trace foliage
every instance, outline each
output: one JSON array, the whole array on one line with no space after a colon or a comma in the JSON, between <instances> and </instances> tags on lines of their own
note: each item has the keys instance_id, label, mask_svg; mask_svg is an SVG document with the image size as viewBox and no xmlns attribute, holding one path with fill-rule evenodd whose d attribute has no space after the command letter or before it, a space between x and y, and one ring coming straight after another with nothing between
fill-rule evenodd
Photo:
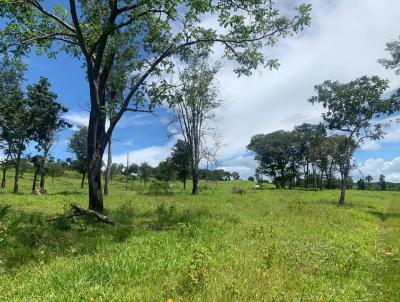
<instances>
[{"instance_id":1,"label":"foliage","mask_svg":"<svg viewBox=\"0 0 400 302\"><path fill-rule=\"evenodd\" d=\"M88 166L87 146L88 128L84 126L82 126L73 133L69 140L68 148L71 153L74 153L76 159L72 163L73 168L77 170L79 173L84 174L87 172Z\"/></svg>"},{"instance_id":2,"label":"foliage","mask_svg":"<svg viewBox=\"0 0 400 302\"><path fill-rule=\"evenodd\" d=\"M186 185L186 180L189 178L190 174L190 149L188 143L183 140L179 139L178 139L173 148L171 154L171 160L177 172L177 176L179 180L181 180L184 184L184 190Z\"/></svg>"},{"instance_id":3,"label":"foliage","mask_svg":"<svg viewBox=\"0 0 400 302\"><path fill-rule=\"evenodd\" d=\"M375 76L370 77L364 76L347 83L341 83L329 80L319 85L315 86L316 95L307 100L313 104L320 103L327 110L321 115L328 129L343 132L346 136L342 152L344 164L341 171L342 177L342 191L339 203L344 204L346 184L350 168L350 161L353 150L355 148L366 139L375 140L381 139L384 135L384 122L382 118L392 115L400 110L400 99L395 96L387 98L381 97L389 86L387 81Z\"/></svg>"},{"instance_id":4,"label":"foliage","mask_svg":"<svg viewBox=\"0 0 400 302\"><path fill-rule=\"evenodd\" d=\"M167 181L159 180L153 180L150 184L148 188L148 192L152 194L170 194L171 192L171 188L168 182Z\"/></svg>"},{"instance_id":5,"label":"foliage","mask_svg":"<svg viewBox=\"0 0 400 302\"><path fill-rule=\"evenodd\" d=\"M176 173L174 165L171 159L167 158L165 161L161 161L157 167L155 169L155 177L157 180L161 180L167 182L175 179L176 177Z\"/></svg>"},{"instance_id":6,"label":"foliage","mask_svg":"<svg viewBox=\"0 0 400 302\"><path fill-rule=\"evenodd\" d=\"M234 186L231 191L232 191L233 194L237 194L242 195L246 193L246 190L240 187Z\"/></svg>"},{"instance_id":7,"label":"foliage","mask_svg":"<svg viewBox=\"0 0 400 302\"><path fill-rule=\"evenodd\" d=\"M160 1L105 1L97 2L82 0L70 0L68 9L60 4L50 8L39 1L26 1L0 0L0 17L4 18L4 25L0 33L1 49L6 49L18 54L28 54L32 48L53 58L61 51L84 61L90 93L90 109L88 154L89 193L89 208L100 211L104 208L101 187L101 169L102 155L115 127L125 112L150 112L171 93L163 76L173 72L175 59L190 57L194 46L203 53L210 53L214 44L219 43L224 47L225 58L238 62L235 72L239 75L248 75L259 66L278 67L277 59L264 57L263 47L273 47L278 39L297 33L310 23L311 4L300 4L290 16L282 15L271 0L256 0L244 4L240 1L182 1L178 0ZM205 15L215 18L218 26L206 26L202 20ZM112 116L109 129L105 127L107 115ZM113 91L121 95L117 98L109 97ZM112 109L112 114L106 111Z\"/></svg>"}]
</instances>

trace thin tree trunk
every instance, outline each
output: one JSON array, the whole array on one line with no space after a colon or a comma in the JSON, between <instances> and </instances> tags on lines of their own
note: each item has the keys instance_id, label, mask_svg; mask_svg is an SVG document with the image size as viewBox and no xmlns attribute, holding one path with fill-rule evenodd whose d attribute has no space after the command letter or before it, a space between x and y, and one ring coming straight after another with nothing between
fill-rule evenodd
<instances>
[{"instance_id":1,"label":"thin tree trunk","mask_svg":"<svg viewBox=\"0 0 400 302\"><path fill-rule=\"evenodd\" d=\"M6 177L7 167L4 167L3 170L2 180L1 183L1 188L5 188L6 182Z\"/></svg>"},{"instance_id":2,"label":"thin tree trunk","mask_svg":"<svg viewBox=\"0 0 400 302\"><path fill-rule=\"evenodd\" d=\"M307 160L306 169L306 179L305 188L308 189L309 177L309 164Z\"/></svg>"},{"instance_id":3,"label":"thin tree trunk","mask_svg":"<svg viewBox=\"0 0 400 302\"><path fill-rule=\"evenodd\" d=\"M321 170L320 179L320 191L324 190L323 189L323 178L324 172L325 171Z\"/></svg>"},{"instance_id":4,"label":"thin tree trunk","mask_svg":"<svg viewBox=\"0 0 400 302\"><path fill-rule=\"evenodd\" d=\"M83 188L86 174L86 173L85 171L82 175L81 186L81 188Z\"/></svg>"},{"instance_id":5,"label":"thin tree trunk","mask_svg":"<svg viewBox=\"0 0 400 302\"><path fill-rule=\"evenodd\" d=\"M198 193L198 183L199 179L197 178L199 178L198 171L196 168L193 168L192 171L192 181L193 185L192 190L192 195L197 195Z\"/></svg>"},{"instance_id":6,"label":"thin tree trunk","mask_svg":"<svg viewBox=\"0 0 400 302\"><path fill-rule=\"evenodd\" d=\"M315 164L312 164L313 168L312 166L314 177L314 192L317 192L317 182L316 169Z\"/></svg>"},{"instance_id":7,"label":"thin tree trunk","mask_svg":"<svg viewBox=\"0 0 400 302\"><path fill-rule=\"evenodd\" d=\"M19 181L20 167L21 155L21 151L19 151L17 155L17 156L15 164L15 172L14 183L14 187L13 191L14 193L18 193L19 187Z\"/></svg>"},{"instance_id":8,"label":"thin tree trunk","mask_svg":"<svg viewBox=\"0 0 400 302\"><path fill-rule=\"evenodd\" d=\"M184 178L183 181L183 189L186 190L186 178Z\"/></svg>"},{"instance_id":9,"label":"thin tree trunk","mask_svg":"<svg viewBox=\"0 0 400 302\"><path fill-rule=\"evenodd\" d=\"M342 175L341 188L341 193L339 202L339 206L343 206L345 201L345 196L347 184L347 175L345 174L346 175Z\"/></svg>"},{"instance_id":10,"label":"thin tree trunk","mask_svg":"<svg viewBox=\"0 0 400 302\"><path fill-rule=\"evenodd\" d=\"M36 187L37 177L39 172L39 168L38 167L35 171L32 185L32 193L35 193L36 189Z\"/></svg>"},{"instance_id":11,"label":"thin tree trunk","mask_svg":"<svg viewBox=\"0 0 400 302\"><path fill-rule=\"evenodd\" d=\"M104 195L108 195L109 189L109 185L111 170L112 158L112 154L111 147L112 149L111 141L112 143L112 139L110 136L110 139L108 143L108 155L107 164L107 168L105 172L105 178L104 191Z\"/></svg>"},{"instance_id":12,"label":"thin tree trunk","mask_svg":"<svg viewBox=\"0 0 400 302\"><path fill-rule=\"evenodd\" d=\"M48 156L50 149L52 143L49 143L48 147L47 145L44 151L44 159L43 166L40 172L40 189L41 193L47 192L45 190L45 171L48 160Z\"/></svg>"}]
</instances>

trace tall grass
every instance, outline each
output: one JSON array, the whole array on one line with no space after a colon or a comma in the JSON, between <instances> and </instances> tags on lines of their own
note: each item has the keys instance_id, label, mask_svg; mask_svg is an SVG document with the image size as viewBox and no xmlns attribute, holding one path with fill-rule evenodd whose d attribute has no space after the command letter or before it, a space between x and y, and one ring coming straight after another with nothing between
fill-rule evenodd
<instances>
[{"instance_id":1,"label":"tall grass","mask_svg":"<svg viewBox=\"0 0 400 302\"><path fill-rule=\"evenodd\" d=\"M254 191L251 183L238 181L213 183L197 197L190 196L190 187L185 193L178 182L172 194L163 195L144 192L140 184L135 182L126 192L124 183L116 180L111 184L110 193L104 201L109 215L119 222L113 227L80 217L49 222L45 220L68 211L70 201L86 206L86 190L79 190L79 178L65 177L49 182L48 195L38 196L29 193L31 175L26 174L21 185L23 193L16 195L9 193L10 187L0 191L0 209L7 204L12 205L0 218L0 301L166 301L170 298L174 301L397 301L400 296L400 240L398 235L400 226L400 192L373 192L352 190L348 192L347 205L343 208L337 207L338 191L313 192L298 190L275 190L271 188ZM233 187L243 188L246 194L232 194Z\"/></svg>"}]
</instances>

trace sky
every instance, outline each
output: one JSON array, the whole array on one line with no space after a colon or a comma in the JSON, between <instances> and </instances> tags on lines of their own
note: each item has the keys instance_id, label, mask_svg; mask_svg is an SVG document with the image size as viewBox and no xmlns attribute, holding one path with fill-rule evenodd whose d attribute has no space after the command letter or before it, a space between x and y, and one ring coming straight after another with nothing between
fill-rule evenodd
<instances>
[{"instance_id":1,"label":"sky","mask_svg":"<svg viewBox=\"0 0 400 302\"><path fill-rule=\"evenodd\" d=\"M252 135L280 130L291 130L294 126L305 122L316 123L321 120L322 109L307 102L308 98L313 95L313 86L329 79L346 82L363 75L376 75L391 80L389 93L400 86L400 77L391 70L387 70L377 63L377 59L387 57L385 50L386 42L397 39L400 34L400 24L398 20L400 0L332 0L290 1L275 1L296 7L302 1L313 5L311 26L298 35L280 40L274 48L264 49L267 57L279 59L281 65L278 70L260 69L254 72L252 76L238 78L233 72L234 64L223 60L223 67L218 76L218 85L223 106L217 113L219 131L223 138L223 147L219 152L217 167L230 171L237 171L243 179L253 174L257 164L253 159L254 155L245 149ZM146 161L155 166L169 155L175 139L168 137L168 126L169 114L166 108L161 107L156 110L156 115L136 113L127 113L118 125L113 136L113 162L125 163L128 152L130 162L140 163ZM56 60L41 56L31 55L27 60L29 69L26 75L27 83L36 82L40 76L46 76L51 80L53 92L57 93L59 101L68 107L69 111L64 117L76 126L87 124L89 112L88 88L81 62L65 55L59 55ZM354 156L359 168L352 172L355 179L370 174L377 180L380 174L384 174L387 181L400 182L400 123L386 129L387 134L385 138L377 142L366 142ZM52 152L55 157L60 158L73 157L67 151L67 143L73 129L60 131L58 143ZM221 48L216 46L213 59L220 60ZM215 27L215 19L204 19L203 23Z\"/></svg>"}]
</instances>

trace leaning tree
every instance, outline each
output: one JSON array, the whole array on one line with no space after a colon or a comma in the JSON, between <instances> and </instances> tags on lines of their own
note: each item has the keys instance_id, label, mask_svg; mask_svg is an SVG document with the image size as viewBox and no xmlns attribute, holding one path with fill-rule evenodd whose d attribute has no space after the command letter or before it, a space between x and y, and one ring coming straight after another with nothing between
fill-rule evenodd
<instances>
[{"instance_id":1,"label":"leaning tree","mask_svg":"<svg viewBox=\"0 0 400 302\"><path fill-rule=\"evenodd\" d=\"M274 45L278 39L296 33L310 22L310 5L301 4L291 16L282 15L271 0L236 1L226 0L168 0L164 1L142 0L110 0L106 1L70 0L67 8L60 4L52 7L39 0L0 0L0 17L5 18L4 25L0 33L2 48L25 54L33 47L54 57L61 50L84 61L90 95L90 108L88 148L89 209L103 211L103 197L101 187L101 171L102 157L107 144L116 125L126 111L149 111L148 107L142 107L146 103L159 102L162 95L157 86L163 82L158 79L172 70L175 57L187 52L188 47L196 44L207 51L216 43L223 44L227 58L238 62L235 73L246 75L259 66L277 67L278 63L276 59L266 58L261 48ZM106 130L107 103L106 90L108 80L117 62L122 62L129 72L129 80L123 97L110 121L110 127ZM214 25L206 26L201 17L208 17L215 20Z\"/></svg>"},{"instance_id":2,"label":"leaning tree","mask_svg":"<svg viewBox=\"0 0 400 302\"><path fill-rule=\"evenodd\" d=\"M341 83L329 80L319 85L315 86L316 95L307 100L313 104L320 103L326 111L321 115L328 129L344 133L346 137L341 147L340 159L343 164L341 170L342 179L339 205L344 206L345 196L351 163L351 159L354 149L367 139L372 140L377 140L383 138L384 134L385 119L381 119L393 114L400 110L400 101L398 97L394 95L388 98L383 98L382 95L389 87L389 82L376 76L370 77L364 76L347 83Z\"/></svg>"}]
</instances>

